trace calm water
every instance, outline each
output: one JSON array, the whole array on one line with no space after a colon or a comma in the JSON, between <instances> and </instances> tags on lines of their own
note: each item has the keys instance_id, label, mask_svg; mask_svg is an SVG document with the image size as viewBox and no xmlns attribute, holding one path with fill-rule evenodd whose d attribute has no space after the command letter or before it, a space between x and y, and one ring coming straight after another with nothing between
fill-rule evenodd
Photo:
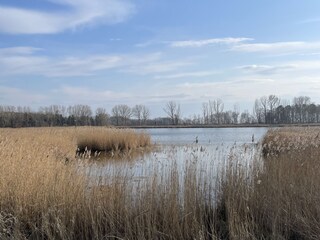
<instances>
[{"instance_id":1,"label":"calm water","mask_svg":"<svg viewBox=\"0 0 320 240\"><path fill-rule=\"evenodd\" d=\"M212 129L206 128L181 128L179 129L145 129L136 131L144 131L150 134L153 142L158 145L157 150L137 157L118 160L98 161L94 162L88 170L88 174L94 179L101 181L107 181L115 176L122 176L129 177L134 182L139 182L144 181L155 174L159 174L163 175L168 174L173 167L180 169L182 179L185 168L191 164L197 168L200 176L204 174L214 179L218 172L231 161L235 164L247 165L260 155L259 142L267 131L267 128L216 128ZM197 137L198 143L195 142Z\"/></svg>"},{"instance_id":2,"label":"calm water","mask_svg":"<svg viewBox=\"0 0 320 240\"><path fill-rule=\"evenodd\" d=\"M196 139L198 139L198 144L205 145L215 144L219 144L223 143L228 145L236 143L240 144L245 143L251 143L253 139L257 143L264 135L267 132L268 128L165 128L163 129L147 129L143 130L150 134L154 143L161 144L165 144L186 145L195 143Z\"/></svg>"}]
</instances>

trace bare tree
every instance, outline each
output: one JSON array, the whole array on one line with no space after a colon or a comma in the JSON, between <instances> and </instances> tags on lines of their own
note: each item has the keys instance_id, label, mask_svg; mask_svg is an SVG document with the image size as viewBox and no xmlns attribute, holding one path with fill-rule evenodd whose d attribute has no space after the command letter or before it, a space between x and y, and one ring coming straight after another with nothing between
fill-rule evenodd
<instances>
[{"instance_id":1,"label":"bare tree","mask_svg":"<svg viewBox=\"0 0 320 240\"><path fill-rule=\"evenodd\" d=\"M214 105L213 101L211 101L209 100L208 106L209 122L211 124L213 124L215 121L214 109Z\"/></svg>"},{"instance_id":2,"label":"bare tree","mask_svg":"<svg viewBox=\"0 0 320 240\"><path fill-rule=\"evenodd\" d=\"M144 105L135 105L132 109L132 115L134 116L138 119L139 123L139 125L141 125L143 121L144 125L148 119L150 115L150 110Z\"/></svg>"},{"instance_id":3,"label":"bare tree","mask_svg":"<svg viewBox=\"0 0 320 240\"><path fill-rule=\"evenodd\" d=\"M123 120L125 125L126 125L128 120L129 120L132 115L132 113L131 109L128 105L122 104L123 105L119 105L119 112L120 116Z\"/></svg>"},{"instance_id":4,"label":"bare tree","mask_svg":"<svg viewBox=\"0 0 320 240\"><path fill-rule=\"evenodd\" d=\"M109 116L105 108L104 108L101 107L96 109L96 114L95 118L96 122L96 125L103 126L107 125L108 123Z\"/></svg>"},{"instance_id":5,"label":"bare tree","mask_svg":"<svg viewBox=\"0 0 320 240\"><path fill-rule=\"evenodd\" d=\"M203 122L205 124L209 124L209 107L208 103L203 103L202 106Z\"/></svg>"},{"instance_id":6,"label":"bare tree","mask_svg":"<svg viewBox=\"0 0 320 240\"><path fill-rule=\"evenodd\" d=\"M92 111L90 106L78 104L79 105L69 106L67 110L69 114L69 115L74 117L76 122L74 123L77 125L90 125L90 118L92 115Z\"/></svg>"},{"instance_id":7,"label":"bare tree","mask_svg":"<svg viewBox=\"0 0 320 240\"><path fill-rule=\"evenodd\" d=\"M256 122L258 123L262 123L263 115L264 115L263 111L264 111L263 107L261 103L261 99L256 99L254 104L253 111L253 115L254 117Z\"/></svg>"},{"instance_id":8,"label":"bare tree","mask_svg":"<svg viewBox=\"0 0 320 240\"><path fill-rule=\"evenodd\" d=\"M262 109L263 115L264 123L266 123L267 114L268 106L268 98L265 96L264 96L260 98L260 104Z\"/></svg>"},{"instance_id":9,"label":"bare tree","mask_svg":"<svg viewBox=\"0 0 320 240\"><path fill-rule=\"evenodd\" d=\"M166 105L164 109L163 109L164 111L168 116L170 118L173 125L177 125L178 124L181 117L180 106L180 105L173 101L169 101Z\"/></svg>"},{"instance_id":10,"label":"bare tree","mask_svg":"<svg viewBox=\"0 0 320 240\"><path fill-rule=\"evenodd\" d=\"M209 101L209 105L210 121L211 123L215 123L219 124L221 123L221 119L224 107L224 105L221 99L216 99L212 101Z\"/></svg>"},{"instance_id":11,"label":"bare tree","mask_svg":"<svg viewBox=\"0 0 320 240\"><path fill-rule=\"evenodd\" d=\"M116 120L116 125L119 125L120 121L120 112L119 105L117 105L113 107L111 111L112 111L112 114L113 116Z\"/></svg>"},{"instance_id":12,"label":"bare tree","mask_svg":"<svg viewBox=\"0 0 320 240\"><path fill-rule=\"evenodd\" d=\"M217 99L215 102L215 111L217 116L218 122L219 125L221 122L221 117L223 113L224 108L224 104L222 100L221 99Z\"/></svg>"},{"instance_id":13,"label":"bare tree","mask_svg":"<svg viewBox=\"0 0 320 240\"><path fill-rule=\"evenodd\" d=\"M233 117L233 112L231 111L226 111L222 113L221 122L223 124L231 124L233 123L233 119L232 115Z\"/></svg>"},{"instance_id":14,"label":"bare tree","mask_svg":"<svg viewBox=\"0 0 320 240\"><path fill-rule=\"evenodd\" d=\"M233 124L238 124L239 117L240 113L239 107L236 103L234 106L234 109L232 113L232 120Z\"/></svg>"},{"instance_id":15,"label":"bare tree","mask_svg":"<svg viewBox=\"0 0 320 240\"><path fill-rule=\"evenodd\" d=\"M251 123L251 118L249 113L246 109L243 113L241 113L240 119L240 123L243 124L247 124Z\"/></svg>"},{"instance_id":16,"label":"bare tree","mask_svg":"<svg viewBox=\"0 0 320 240\"><path fill-rule=\"evenodd\" d=\"M66 110L65 106L57 105L49 105L51 106L47 107L47 113L46 113L48 117L51 121L51 125L61 125L61 124L63 121L63 117L66 116ZM89 123L84 123L87 124Z\"/></svg>"},{"instance_id":17,"label":"bare tree","mask_svg":"<svg viewBox=\"0 0 320 240\"><path fill-rule=\"evenodd\" d=\"M146 123L150 116L150 111L148 107L147 109L147 107L143 105L142 110L142 119L144 124L146 124Z\"/></svg>"},{"instance_id":18,"label":"bare tree","mask_svg":"<svg viewBox=\"0 0 320 240\"><path fill-rule=\"evenodd\" d=\"M138 119L139 125L141 125L142 118L144 117L142 115L143 111L143 107L145 106L141 105L135 105L132 109L132 115Z\"/></svg>"},{"instance_id":19,"label":"bare tree","mask_svg":"<svg viewBox=\"0 0 320 240\"><path fill-rule=\"evenodd\" d=\"M279 106L280 102L280 98L274 95L269 95L268 99L269 113L269 123L273 124L274 122L274 110Z\"/></svg>"},{"instance_id":20,"label":"bare tree","mask_svg":"<svg viewBox=\"0 0 320 240\"><path fill-rule=\"evenodd\" d=\"M311 123L316 122L317 116L316 118L317 114L317 107L314 103L310 103L312 104L307 105L306 109L307 115L307 122Z\"/></svg>"},{"instance_id":21,"label":"bare tree","mask_svg":"<svg viewBox=\"0 0 320 240\"><path fill-rule=\"evenodd\" d=\"M306 96L298 96L300 97L296 97L293 99L293 103L296 111L295 112L296 115L299 120L300 123L305 122L306 117L305 110L306 106L309 105L311 100L310 97Z\"/></svg>"},{"instance_id":22,"label":"bare tree","mask_svg":"<svg viewBox=\"0 0 320 240\"><path fill-rule=\"evenodd\" d=\"M123 105L117 105L112 108L112 114L113 116L116 120L116 124L119 125L120 123L120 119L122 124L126 125L128 120L129 120L132 115L132 113L131 108L127 105L121 104Z\"/></svg>"}]
</instances>

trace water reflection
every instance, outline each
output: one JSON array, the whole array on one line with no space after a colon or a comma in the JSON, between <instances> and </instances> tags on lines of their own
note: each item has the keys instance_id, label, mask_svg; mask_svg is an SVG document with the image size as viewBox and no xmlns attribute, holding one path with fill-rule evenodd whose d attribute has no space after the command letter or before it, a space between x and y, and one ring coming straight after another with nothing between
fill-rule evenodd
<instances>
[{"instance_id":1,"label":"water reflection","mask_svg":"<svg viewBox=\"0 0 320 240\"><path fill-rule=\"evenodd\" d=\"M138 131L144 131L150 134L153 142L161 144L167 144L186 145L196 143L196 139L198 139L198 144L206 145L215 144L219 144L223 143L228 145L236 143L252 143L252 138L254 135L254 142L258 142L263 136L267 132L268 128L161 128L157 129L144 129Z\"/></svg>"},{"instance_id":2,"label":"water reflection","mask_svg":"<svg viewBox=\"0 0 320 240\"><path fill-rule=\"evenodd\" d=\"M140 183L153 176L158 175L165 176L170 173L171 169L177 169L180 174L179 178L183 179L185 172L190 166L198 172L200 177L205 174L208 177L215 178L219 173L230 161L234 164L248 164L259 155L260 151L257 143L268 130L265 128L240 128L238 129L150 129L144 130L150 134L154 142L158 142L158 146L154 151L138 156L134 159L113 160L94 162L87 168L87 172L94 184L113 181L116 178L128 178L135 183ZM192 139L196 139L198 135L198 143L192 143ZM254 136L254 142L252 142L252 136Z\"/></svg>"}]
</instances>

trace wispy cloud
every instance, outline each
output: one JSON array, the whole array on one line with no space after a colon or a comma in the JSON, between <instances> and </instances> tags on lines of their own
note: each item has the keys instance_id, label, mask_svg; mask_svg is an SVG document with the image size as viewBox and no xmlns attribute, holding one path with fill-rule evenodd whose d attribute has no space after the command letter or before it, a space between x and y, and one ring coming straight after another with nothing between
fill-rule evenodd
<instances>
[{"instance_id":1,"label":"wispy cloud","mask_svg":"<svg viewBox=\"0 0 320 240\"><path fill-rule=\"evenodd\" d=\"M0 49L0 75L38 75L50 77L67 76L79 76L90 75L95 72L107 69L115 68L122 65L122 60L126 57L119 55L94 55L83 57L61 57L57 58L49 57L43 54L36 54L39 50L38 48L28 47L15 47L11 48L4 48Z\"/></svg>"},{"instance_id":2,"label":"wispy cloud","mask_svg":"<svg viewBox=\"0 0 320 240\"><path fill-rule=\"evenodd\" d=\"M180 78L197 77L204 77L213 75L218 73L215 71L197 71L193 72L185 72L173 74L167 75L158 75L153 78L157 79L175 79Z\"/></svg>"},{"instance_id":3,"label":"wispy cloud","mask_svg":"<svg viewBox=\"0 0 320 240\"><path fill-rule=\"evenodd\" d=\"M31 47L14 47L12 48L0 48L0 76L15 75L37 75L49 77L61 77L86 76L98 74L100 71L113 70L120 72L142 75L165 73L168 73L182 68L186 66L190 66L193 62L186 60L166 60L161 53L139 54L124 54L110 55L106 54L81 56L50 57L45 55L45 50L41 51L41 54L38 54L39 49Z\"/></svg>"},{"instance_id":4,"label":"wispy cloud","mask_svg":"<svg viewBox=\"0 0 320 240\"><path fill-rule=\"evenodd\" d=\"M319 73L320 65L320 61L308 60L302 60L300 61L290 61L272 65L255 65L257 64L250 65L240 66L236 68L245 71L243 72L255 74L268 75L281 74L284 78L288 76L283 74L302 72L305 74L310 74L310 72L314 72Z\"/></svg>"},{"instance_id":5,"label":"wispy cloud","mask_svg":"<svg viewBox=\"0 0 320 240\"><path fill-rule=\"evenodd\" d=\"M32 54L34 53L42 50L41 48L37 48L25 46L21 46L19 47L1 48L0 49L0 56L11 55L15 54L16 55L25 55Z\"/></svg>"},{"instance_id":6,"label":"wispy cloud","mask_svg":"<svg viewBox=\"0 0 320 240\"><path fill-rule=\"evenodd\" d=\"M148 41L140 43L135 44L134 46L140 48L148 47L150 46L162 44L160 45L165 44L168 42L160 41L151 40L149 41Z\"/></svg>"},{"instance_id":7,"label":"wispy cloud","mask_svg":"<svg viewBox=\"0 0 320 240\"><path fill-rule=\"evenodd\" d=\"M33 92L18 88L9 87L0 85L0 99L1 103L2 101L7 105L13 105L17 106L19 105L26 106L30 106L38 104L47 100L47 96L46 95Z\"/></svg>"},{"instance_id":8,"label":"wispy cloud","mask_svg":"<svg viewBox=\"0 0 320 240\"><path fill-rule=\"evenodd\" d=\"M248 73L252 73L264 75L270 75L278 73L282 73L290 71L296 69L296 65L281 65L277 66L265 65L258 65L252 64L254 65L248 65L237 67L237 68L242 70Z\"/></svg>"},{"instance_id":9,"label":"wispy cloud","mask_svg":"<svg viewBox=\"0 0 320 240\"><path fill-rule=\"evenodd\" d=\"M288 78L284 78L281 76L275 76L271 78L243 76L238 77L223 81L214 81L198 83L190 82L178 85L174 89L176 93L182 92L200 101L202 99L208 99L221 98L223 101L233 103L236 101L253 103L254 100L264 95L275 94L281 96L298 96L302 94L302 92L312 92L312 96L318 96L314 93L320 88L320 77L304 78L300 76Z\"/></svg>"},{"instance_id":10,"label":"wispy cloud","mask_svg":"<svg viewBox=\"0 0 320 240\"><path fill-rule=\"evenodd\" d=\"M92 89L84 87L78 87L65 85L60 88L54 90L54 94L58 94L64 98L69 102L72 101L72 103L81 102L85 103L89 98L92 103L106 102L124 102L129 101L127 100L131 98L131 94L128 93L112 91L107 89L105 90L100 90Z\"/></svg>"},{"instance_id":11,"label":"wispy cloud","mask_svg":"<svg viewBox=\"0 0 320 240\"><path fill-rule=\"evenodd\" d=\"M178 61L163 61L149 62L145 62L145 64L135 64L131 66L128 68L124 69L124 73L125 72L133 73L143 75L153 74L157 74L171 72L178 70L184 67L189 66L193 64L191 61L185 60L182 60Z\"/></svg>"},{"instance_id":12,"label":"wispy cloud","mask_svg":"<svg viewBox=\"0 0 320 240\"><path fill-rule=\"evenodd\" d=\"M85 103L90 99L91 104L95 104L103 102L114 103L118 104L121 103L131 104L129 103L135 104L139 102L162 102L165 100L172 100L185 99L189 97L186 93L169 93L164 92L158 93L154 92L154 88L151 92L144 93L138 92L139 93L129 92L125 92L117 91L106 89L98 89L100 90L84 87L79 87L64 85L57 89L53 90L53 94L58 94L63 97L64 100L72 104L74 103L81 102Z\"/></svg>"},{"instance_id":13,"label":"wispy cloud","mask_svg":"<svg viewBox=\"0 0 320 240\"><path fill-rule=\"evenodd\" d=\"M201 47L210 45L221 44L237 44L239 43L254 40L251 38L233 38L229 37L231 38L215 38L198 40L194 40L176 41L170 42L169 46L170 45L172 47Z\"/></svg>"},{"instance_id":14,"label":"wispy cloud","mask_svg":"<svg viewBox=\"0 0 320 240\"><path fill-rule=\"evenodd\" d=\"M67 57L63 59L59 60L55 59L51 59L51 67L46 65L42 72L43 74L51 77L68 76L82 76L91 75L99 71L103 71L104 70L117 68L123 65L123 60L125 60L125 56L115 55L114 56L110 55L96 55L92 56L88 56L84 58L74 57Z\"/></svg>"},{"instance_id":15,"label":"wispy cloud","mask_svg":"<svg viewBox=\"0 0 320 240\"><path fill-rule=\"evenodd\" d=\"M45 34L62 32L68 29L74 29L78 27L90 24L111 24L121 22L127 19L134 11L134 5L126 0L46 0L65 7L65 10L52 12L28 9L24 8L11 7L0 5L0 32L12 34Z\"/></svg>"},{"instance_id":16,"label":"wispy cloud","mask_svg":"<svg viewBox=\"0 0 320 240\"><path fill-rule=\"evenodd\" d=\"M296 53L308 51L319 51L320 49L320 42L312 42L296 41L292 41L290 42L285 42L263 43L244 43L233 45L230 49L233 51L254 53L255 52L268 53L272 54L289 53Z\"/></svg>"}]
</instances>

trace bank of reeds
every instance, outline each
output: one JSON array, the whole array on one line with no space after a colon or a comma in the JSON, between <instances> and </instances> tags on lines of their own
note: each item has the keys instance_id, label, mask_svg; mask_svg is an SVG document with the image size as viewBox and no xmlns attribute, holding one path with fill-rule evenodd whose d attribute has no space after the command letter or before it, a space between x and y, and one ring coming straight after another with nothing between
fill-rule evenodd
<instances>
[{"instance_id":1,"label":"bank of reeds","mask_svg":"<svg viewBox=\"0 0 320 240\"><path fill-rule=\"evenodd\" d=\"M222 236L228 236L227 239L320 239L320 160L318 135L320 128L286 128L269 131L263 142L264 156L263 165L260 163L252 164L250 169L244 169L240 167L229 167L225 176L222 180L221 189L218 208L225 213L224 217L221 222L225 221L224 227L225 231Z\"/></svg>"},{"instance_id":2,"label":"bank of reeds","mask_svg":"<svg viewBox=\"0 0 320 240\"><path fill-rule=\"evenodd\" d=\"M280 153L291 154L291 153L295 154L300 151L311 152L315 152L319 148L320 144L320 127L293 127L291 128L278 128L270 130L264 138L262 142L264 155L279 155Z\"/></svg>"},{"instance_id":3,"label":"bank of reeds","mask_svg":"<svg viewBox=\"0 0 320 240\"><path fill-rule=\"evenodd\" d=\"M73 157L79 131L72 128L61 129L45 128L43 129L0 129L0 239L320 239L320 163L318 147L304 138L315 139L319 129L286 129L268 132L263 144L270 146L287 146L291 143L269 142L281 135L286 135L283 141L288 141L290 134L301 141L295 143L295 147L274 154L272 148L267 150L263 162L254 162L248 167L244 168L245 164L238 164L241 160L231 159L216 183L211 176L201 175L196 166L191 164L184 170L184 178L180 177L181 172L175 167L166 173L156 169L155 174L149 178L137 182L127 175L120 175L104 181L95 182L87 177L84 170L86 166L83 160L80 165L75 161L65 161Z\"/></svg>"},{"instance_id":4,"label":"bank of reeds","mask_svg":"<svg viewBox=\"0 0 320 240\"><path fill-rule=\"evenodd\" d=\"M151 140L150 135L143 132L137 132L131 129L121 129L98 127L85 127L78 130L77 137L77 145L79 153L84 153L85 151L89 151L92 153L104 152L105 153L127 153L133 151L144 149L151 146Z\"/></svg>"},{"instance_id":5,"label":"bank of reeds","mask_svg":"<svg viewBox=\"0 0 320 240\"><path fill-rule=\"evenodd\" d=\"M65 161L66 158L72 158L76 144L77 132L73 129L0 129L0 239L214 239L214 210L213 203L215 186L208 180L198 179L196 167L191 165L185 170L185 177L181 178L178 170L175 166L169 172L163 173L156 169L154 176L139 182L134 181L128 176L119 175L108 180L95 182L95 179L89 179L85 173L86 166L83 160L79 164L75 161Z\"/></svg>"}]
</instances>

